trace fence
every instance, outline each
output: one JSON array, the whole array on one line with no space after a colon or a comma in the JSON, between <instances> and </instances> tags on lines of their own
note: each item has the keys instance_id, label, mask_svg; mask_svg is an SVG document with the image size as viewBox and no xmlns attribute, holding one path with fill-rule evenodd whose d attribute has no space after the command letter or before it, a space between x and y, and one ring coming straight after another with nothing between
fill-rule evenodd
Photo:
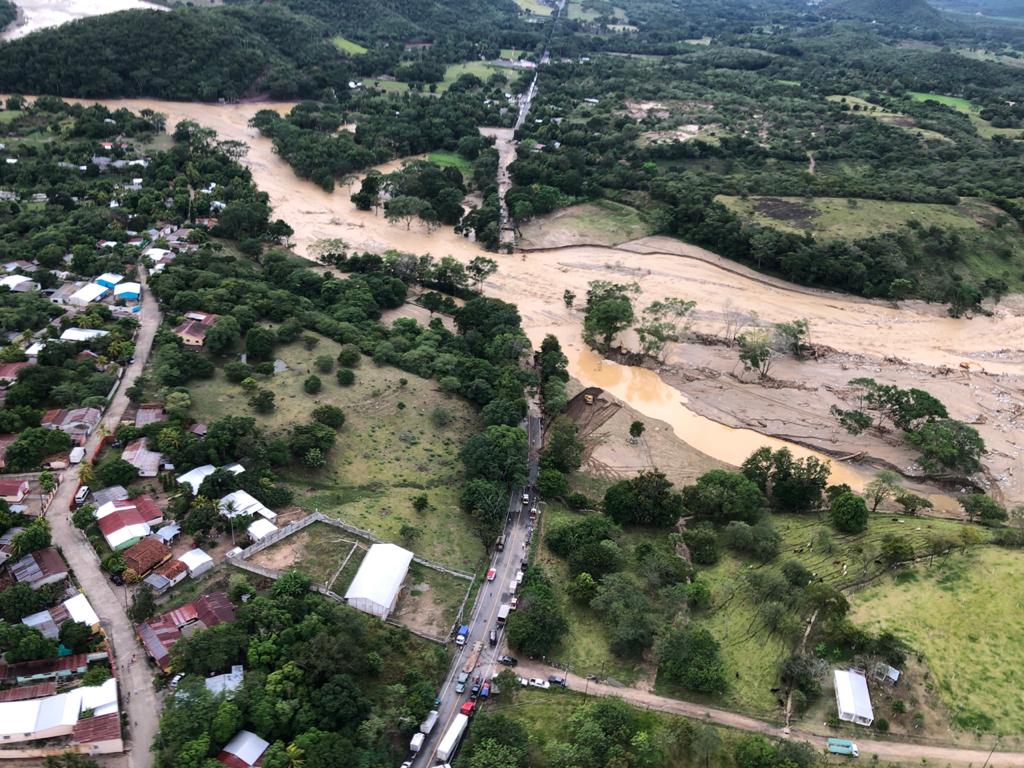
<instances>
[{"instance_id":1,"label":"fence","mask_svg":"<svg viewBox=\"0 0 1024 768\"><path fill-rule=\"evenodd\" d=\"M364 530L316 511L308 516L284 526L234 555L227 558L226 562L240 569L265 578L273 580L280 578L282 572L247 562L250 557L316 523L322 523L360 537L375 543L383 543L381 539ZM457 621L461 621L461 616L472 589L476 577L424 559L414 555L413 561L424 566L468 581L466 593L458 610ZM328 585L311 584L309 589L340 603L345 603L344 597L333 591L331 587L349 561L354 550L354 546ZM394 626L401 627L427 640L444 643L446 639L411 628L389 617L385 622Z\"/></svg>"},{"instance_id":2,"label":"fence","mask_svg":"<svg viewBox=\"0 0 1024 768\"><path fill-rule=\"evenodd\" d=\"M317 522L337 528L375 543L384 543L381 539L367 531L316 511L300 520L294 521L261 539L240 552L232 558L232 562L246 560L253 555ZM469 581L474 579L473 575L452 569L414 555L413 561L426 567Z\"/></svg>"}]
</instances>

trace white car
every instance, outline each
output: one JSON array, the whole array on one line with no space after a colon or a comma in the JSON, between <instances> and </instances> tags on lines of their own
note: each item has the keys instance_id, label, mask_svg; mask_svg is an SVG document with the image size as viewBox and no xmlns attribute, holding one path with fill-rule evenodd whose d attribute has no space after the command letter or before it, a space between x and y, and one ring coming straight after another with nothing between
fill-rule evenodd
<instances>
[{"instance_id":1,"label":"white car","mask_svg":"<svg viewBox=\"0 0 1024 768\"><path fill-rule=\"evenodd\" d=\"M551 684L547 681L542 679L536 678L531 678L528 682L529 686L534 687L540 688L546 690L550 688Z\"/></svg>"}]
</instances>

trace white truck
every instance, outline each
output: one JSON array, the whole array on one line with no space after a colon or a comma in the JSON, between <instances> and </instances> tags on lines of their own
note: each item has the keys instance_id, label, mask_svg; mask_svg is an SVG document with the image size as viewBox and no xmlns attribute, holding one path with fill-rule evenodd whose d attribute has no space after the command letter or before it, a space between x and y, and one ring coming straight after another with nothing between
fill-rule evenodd
<instances>
[{"instance_id":1,"label":"white truck","mask_svg":"<svg viewBox=\"0 0 1024 768\"><path fill-rule=\"evenodd\" d=\"M424 733L417 733L412 736L410 743L410 751L414 753L418 753L422 747L425 737Z\"/></svg>"},{"instance_id":2,"label":"white truck","mask_svg":"<svg viewBox=\"0 0 1024 768\"><path fill-rule=\"evenodd\" d=\"M460 713L455 718L447 731L444 735L438 747L435 755L437 760L444 762L450 761L455 752L468 725L469 721L469 717Z\"/></svg>"},{"instance_id":3,"label":"white truck","mask_svg":"<svg viewBox=\"0 0 1024 768\"><path fill-rule=\"evenodd\" d=\"M497 616L497 625L502 626L505 624L510 612L510 604L502 604L499 609Z\"/></svg>"},{"instance_id":4,"label":"white truck","mask_svg":"<svg viewBox=\"0 0 1024 768\"><path fill-rule=\"evenodd\" d=\"M438 711L435 710L431 710L424 721L420 725L419 729L422 734L430 734L432 731L438 719L439 715Z\"/></svg>"}]
</instances>

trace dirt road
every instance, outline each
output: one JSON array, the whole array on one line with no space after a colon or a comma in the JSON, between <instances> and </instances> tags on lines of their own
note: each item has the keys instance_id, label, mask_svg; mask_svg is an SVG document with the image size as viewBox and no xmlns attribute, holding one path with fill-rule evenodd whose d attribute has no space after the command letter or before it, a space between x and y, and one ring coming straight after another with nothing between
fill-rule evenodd
<instances>
[{"instance_id":1,"label":"dirt road","mask_svg":"<svg viewBox=\"0 0 1024 768\"><path fill-rule=\"evenodd\" d=\"M786 734L780 726L735 713L695 703L670 698L634 688L622 688L596 683L552 667L534 662L521 662L514 671L522 677L537 677L545 680L553 673L567 678L569 688L589 695L616 697L640 707L675 714L740 730L757 733L776 738L790 738L809 742L817 748L824 749L828 736L823 725L821 734L795 729ZM862 755L868 759L875 755L880 759L908 763L937 762L943 764L983 766L987 757L989 766L1024 766L1024 753L994 752L990 758L988 750L870 740L857 737L855 740Z\"/></svg>"},{"instance_id":2,"label":"dirt road","mask_svg":"<svg viewBox=\"0 0 1024 768\"><path fill-rule=\"evenodd\" d=\"M122 707L128 714L128 756L114 761L129 768L149 768L152 763L151 745L157 733L160 705L153 687L152 677L145 653L135 636L132 624L125 613L124 592L114 587L101 571L98 556L85 537L71 522L70 509L77 486L72 470L68 470L68 475L57 491L48 515L54 543L62 551L103 625L114 650ZM125 393L141 373L148 359L161 316L154 297L144 288L139 330L136 338L134 362L129 365L101 423L103 428L95 430L86 444L87 455L92 455L105 431L112 432L118 425L129 402ZM146 286L145 268L139 267L139 280Z\"/></svg>"}]
</instances>

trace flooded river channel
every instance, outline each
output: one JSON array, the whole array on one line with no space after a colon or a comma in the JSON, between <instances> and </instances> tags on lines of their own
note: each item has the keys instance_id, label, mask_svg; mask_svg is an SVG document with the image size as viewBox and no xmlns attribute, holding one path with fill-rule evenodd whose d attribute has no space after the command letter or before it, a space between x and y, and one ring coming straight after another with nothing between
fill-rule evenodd
<instances>
[{"instance_id":1,"label":"flooded river channel","mask_svg":"<svg viewBox=\"0 0 1024 768\"><path fill-rule=\"evenodd\" d=\"M786 444L748 429L734 429L699 415L679 391L665 383L655 371L605 363L580 343L581 311L566 308L561 297L566 288L583 297L591 280L637 281L642 289L641 305L670 295L696 300L695 329L721 334L725 316L736 312L755 313L762 323L808 318L814 343L826 345L840 352L876 357L881 371L887 357L903 363L957 369L961 362L971 361L991 374L1024 374L1024 300L1010 296L992 316L958 321L945 316L943 308L912 301L894 305L796 287L759 275L698 248L668 238L652 237L615 247L584 245L498 257L500 270L484 287L488 294L517 304L531 339L538 345L545 333L556 333L571 358L571 374L585 385L605 388L645 415L666 421L683 441L716 458L736 465L757 446ZM389 224L382 215L355 210L347 185L329 193L295 176L288 165L274 153L272 145L247 124L258 109L289 110L291 103L219 105L138 100L108 100L108 107L149 108L168 115L168 127L185 118L215 129L222 138L243 141L250 147L245 161L260 188L268 193L275 214L293 226L296 252L307 256L310 245L325 238L342 238L352 249L379 252L390 249L469 259L485 252L447 227L430 232L418 225ZM833 480L859 488L872 476L871 467L842 466L833 468ZM795 454L808 455L812 451L790 445Z\"/></svg>"}]
</instances>

